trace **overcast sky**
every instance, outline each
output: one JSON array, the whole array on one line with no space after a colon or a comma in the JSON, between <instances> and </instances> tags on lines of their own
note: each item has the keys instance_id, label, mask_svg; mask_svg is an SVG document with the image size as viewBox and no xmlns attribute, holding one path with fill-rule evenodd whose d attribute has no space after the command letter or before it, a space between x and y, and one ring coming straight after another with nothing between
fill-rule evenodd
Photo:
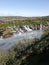
<instances>
[{"instance_id":1,"label":"overcast sky","mask_svg":"<svg viewBox=\"0 0 49 65\"><path fill-rule=\"evenodd\" d=\"M15 16L44 16L49 15L49 0L0 0L0 16L12 16L10 15Z\"/></svg>"}]
</instances>

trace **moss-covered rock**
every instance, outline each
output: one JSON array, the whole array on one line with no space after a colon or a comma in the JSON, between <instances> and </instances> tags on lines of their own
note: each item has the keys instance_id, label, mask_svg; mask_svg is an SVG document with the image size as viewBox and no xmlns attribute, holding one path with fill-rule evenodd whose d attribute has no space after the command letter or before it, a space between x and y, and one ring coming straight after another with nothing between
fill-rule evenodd
<instances>
[{"instance_id":1,"label":"moss-covered rock","mask_svg":"<svg viewBox=\"0 0 49 65\"><path fill-rule=\"evenodd\" d=\"M12 36L12 33L10 29L6 29L3 33L3 38L7 38Z\"/></svg>"}]
</instances>

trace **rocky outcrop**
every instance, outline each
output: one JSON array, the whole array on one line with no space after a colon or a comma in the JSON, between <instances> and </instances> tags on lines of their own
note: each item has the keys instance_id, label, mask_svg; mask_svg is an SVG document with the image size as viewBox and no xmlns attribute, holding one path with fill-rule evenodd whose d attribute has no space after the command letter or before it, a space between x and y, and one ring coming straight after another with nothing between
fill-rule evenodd
<instances>
[{"instance_id":1,"label":"rocky outcrop","mask_svg":"<svg viewBox=\"0 0 49 65\"><path fill-rule=\"evenodd\" d=\"M10 34L4 35L3 38L7 38L12 36L13 34L11 32Z\"/></svg>"}]
</instances>

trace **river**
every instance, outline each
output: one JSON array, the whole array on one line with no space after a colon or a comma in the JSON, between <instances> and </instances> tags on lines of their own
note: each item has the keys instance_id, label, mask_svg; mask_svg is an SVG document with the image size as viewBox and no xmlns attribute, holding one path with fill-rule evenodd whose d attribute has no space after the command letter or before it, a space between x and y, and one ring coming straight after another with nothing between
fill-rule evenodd
<instances>
[{"instance_id":1,"label":"river","mask_svg":"<svg viewBox=\"0 0 49 65\"><path fill-rule=\"evenodd\" d=\"M0 49L7 49L5 50L9 49L20 41L24 40L25 39L29 39L40 38L43 33L43 31L41 30L35 30L37 31L32 31L28 32L30 31L20 34L21 35L18 34L14 35L11 37L10 38L0 39Z\"/></svg>"}]
</instances>

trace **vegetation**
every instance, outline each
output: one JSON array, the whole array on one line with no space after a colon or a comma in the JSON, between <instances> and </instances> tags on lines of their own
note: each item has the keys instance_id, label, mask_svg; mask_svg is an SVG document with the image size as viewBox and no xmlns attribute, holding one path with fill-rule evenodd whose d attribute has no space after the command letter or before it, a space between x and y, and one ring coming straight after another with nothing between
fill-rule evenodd
<instances>
[{"instance_id":1,"label":"vegetation","mask_svg":"<svg viewBox=\"0 0 49 65\"><path fill-rule=\"evenodd\" d=\"M7 37L12 35L12 33L10 29L6 29L3 33L3 37Z\"/></svg>"},{"instance_id":2,"label":"vegetation","mask_svg":"<svg viewBox=\"0 0 49 65\"><path fill-rule=\"evenodd\" d=\"M15 17L17 16L13 17L15 16L11 17L10 16L8 17L0 17L0 27L4 27L16 25L16 26L25 25L33 25L38 24L36 25L41 24L45 24L43 25L47 24L48 21L49 23L49 16L41 17Z\"/></svg>"}]
</instances>

